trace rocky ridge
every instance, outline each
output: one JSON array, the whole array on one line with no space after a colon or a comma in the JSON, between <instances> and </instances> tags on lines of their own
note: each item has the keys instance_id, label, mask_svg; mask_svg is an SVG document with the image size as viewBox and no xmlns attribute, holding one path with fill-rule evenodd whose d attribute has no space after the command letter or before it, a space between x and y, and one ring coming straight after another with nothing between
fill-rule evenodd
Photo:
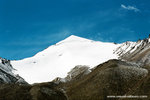
<instances>
[{"instance_id":1,"label":"rocky ridge","mask_svg":"<svg viewBox=\"0 0 150 100\"><path fill-rule=\"evenodd\" d=\"M125 60L127 61L136 63L142 66L145 65L150 65L150 37L142 40L138 40L137 42L126 42L124 43L116 49L114 50L114 54L117 54L119 57L119 59Z\"/></svg>"},{"instance_id":2,"label":"rocky ridge","mask_svg":"<svg viewBox=\"0 0 150 100\"><path fill-rule=\"evenodd\" d=\"M12 66L10 62L11 61L3 58L0 58L0 83L14 83L23 84L27 84L27 82L21 77L17 74L15 74L12 72L16 70L12 67Z\"/></svg>"}]
</instances>

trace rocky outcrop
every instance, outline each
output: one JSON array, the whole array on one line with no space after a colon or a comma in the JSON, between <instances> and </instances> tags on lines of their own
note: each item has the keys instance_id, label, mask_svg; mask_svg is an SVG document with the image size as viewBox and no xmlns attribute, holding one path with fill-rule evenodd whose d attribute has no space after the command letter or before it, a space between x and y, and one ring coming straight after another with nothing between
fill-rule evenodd
<instances>
[{"instance_id":1,"label":"rocky outcrop","mask_svg":"<svg viewBox=\"0 0 150 100\"><path fill-rule=\"evenodd\" d=\"M14 71L15 71L15 70L10 63L10 60L5 59L1 58L0 58L0 84L5 83L14 83L23 84L27 84L27 83L23 78L18 75L16 75L12 72Z\"/></svg>"},{"instance_id":2,"label":"rocky outcrop","mask_svg":"<svg viewBox=\"0 0 150 100\"><path fill-rule=\"evenodd\" d=\"M146 65L150 65L150 38L145 38L147 39L140 40L136 42L128 42L124 43L119 47L115 50L114 49L114 53L118 55L120 59L132 62L134 62L141 65L141 66Z\"/></svg>"},{"instance_id":3,"label":"rocky outcrop","mask_svg":"<svg viewBox=\"0 0 150 100\"><path fill-rule=\"evenodd\" d=\"M72 69L70 70L72 71L68 72L67 76L65 78L61 78L57 77L57 78L52 81L56 83L58 83L56 84L63 83L74 80L81 78L86 75L90 73L91 71L90 67L89 67L85 65L78 65L76 66Z\"/></svg>"}]
</instances>

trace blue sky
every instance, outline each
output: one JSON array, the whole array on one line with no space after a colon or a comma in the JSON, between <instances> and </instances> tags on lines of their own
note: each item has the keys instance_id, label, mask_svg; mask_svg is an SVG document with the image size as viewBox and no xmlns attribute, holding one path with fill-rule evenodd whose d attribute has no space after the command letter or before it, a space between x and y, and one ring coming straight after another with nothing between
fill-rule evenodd
<instances>
[{"instance_id":1,"label":"blue sky","mask_svg":"<svg viewBox=\"0 0 150 100\"><path fill-rule=\"evenodd\" d=\"M121 43L127 41L136 41L140 38L141 39L146 38L150 32L150 0L0 0L0 56L9 59L21 59L32 56L51 45L61 40L62 40L71 35L75 35L86 38L106 42L112 42Z\"/></svg>"}]
</instances>

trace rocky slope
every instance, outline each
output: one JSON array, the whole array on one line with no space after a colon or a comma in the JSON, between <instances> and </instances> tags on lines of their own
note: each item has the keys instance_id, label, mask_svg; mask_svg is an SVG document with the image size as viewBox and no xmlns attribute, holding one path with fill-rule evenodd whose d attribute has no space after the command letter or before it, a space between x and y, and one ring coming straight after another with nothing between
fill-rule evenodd
<instances>
[{"instance_id":1,"label":"rocky slope","mask_svg":"<svg viewBox=\"0 0 150 100\"><path fill-rule=\"evenodd\" d=\"M60 90L56 89L55 90L56 84L50 82L48 83L43 83L39 84L29 85L25 84L27 85L10 84L1 84L0 87L0 100L67 100L67 96Z\"/></svg>"},{"instance_id":2,"label":"rocky slope","mask_svg":"<svg viewBox=\"0 0 150 100\"><path fill-rule=\"evenodd\" d=\"M114 53L118 55L120 59L121 59L132 62L136 63L142 66L145 65L150 65L150 37L142 40L140 40L136 42L128 42L124 43L115 50L114 49Z\"/></svg>"},{"instance_id":3,"label":"rocky slope","mask_svg":"<svg viewBox=\"0 0 150 100\"><path fill-rule=\"evenodd\" d=\"M58 77L53 80L53 82L57 84L62 83L68 82L74 80L81 78L86 75L90 73L91 71L90 67L83 65L79 65L75 66L72 70L71 68L71 72L70 70L65 78L62 78Z\"/></svg>"},{"instance_id":4,"label":"rocky slope","mask_svg":"<svg viewBox=\"0 0 150 100\"><path fill-rule=\"evenodd\" d=\"M150 98L149 90L148 88L146 92L144 87L149 87L149 77L150 77L148 68L143 68L135 66L133 64L118 60L111 60L109 61L99 65L90 73L78 79L78 78L65 83L60 83L58 87L59 88L63 88L66 92L68 96L69 100L119 100L119 98L108 98L108 96L116 96L120 95L122 96L126 94L131 95L147 95L148 97L149 98L144 98L144 100L149 100ZM135 89L134 93L133 91L135 87L139 87L138 91L137 89ZM129 98L124 99L127 100L129 100ZM142 80L143 84L139 82L141 82ZM148 94L147 92L148 90Z\"/></svg>"},{"instance_id":5,"label":"rocky slope","mask_svg":"<svg viewBox=\"0 0 150 100\"><path fill-rule=\"evenodd\" d=\"M23 84L27 84L27 83L23 78L18 75L14 74L13 71L15 70L10 63L10 60L5 59L1 58L0 59L0 83L14 83Z\"/></svg>"}]
</instances>

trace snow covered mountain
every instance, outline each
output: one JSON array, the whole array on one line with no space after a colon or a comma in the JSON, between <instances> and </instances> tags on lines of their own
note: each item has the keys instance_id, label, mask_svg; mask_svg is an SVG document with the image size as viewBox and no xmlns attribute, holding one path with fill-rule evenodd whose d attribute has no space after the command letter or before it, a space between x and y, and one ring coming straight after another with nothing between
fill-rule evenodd
<instances>
[{"instance_id":1,"label":"snow covered mountain","mask_svg":"<svg viewBox=\"0 0 150 100\"><path fill-rule=\"evenodd\" d=\"M78 65L85 65L90 67L91 68L95 67L97 65L106 61L110 59L116 59L119 57L118 56L115 52L114 54L114 50L120 46L122 44L106 43L90 40L76 36L72 35L71 36L62 41L58 42L57 44L53 45L42 51L36 54L35 56L21 60L15 61L11 61L11 63L15 69L17 69L16 73L22 76L26 81L30 83L41 82L51 81L57 77L63 77L67 76L67 72L68 72L73 68Z\"/></svg>"},{"instance_id":2,"label":"snow covered mountain","mask_svg":"<svg viewBox=\"0 0 150 100\"><path fill-rule=\"evenodd\" d=\"M150 78L150 37L143 40L140 40L136 42L126 42L121 44L107 43L99 42L86 39L72 35L64 40L59 42L36 54L35 56L21 60L15 61L11 61L12 65L11 67L10 61L2 58L0 58L0 83L17 83L22 81L16 74L21 75L28 82L30 83L43 82L39 84L27 85L21 85L11 84L1 85L0 90L4 93L0 95L2 97L13 97L19 98L16 95L20 98L20 95L25 94L21 97L26 98L30 97L30 95L35 98L40 95L40 100L45 98L45 93L49 96L53 95L53 90L58 98L58 96L55 89L59 89L60 92L65 93L63 96L65 96L71 100L76 100L76 99L80 100L84 99L89 100L100 100L98 99L104 100L109 95L117 95L115 94L124 95L131 95L146 94L145 100L150 100L150 92L149 88ZM13 91L20 90L19 94ZM24 89L28 89L26 90L24 94ZM16 72L14 68L18 70ZM12 86L14 87L12 90Z\"/></svg>"}]
</instances>

